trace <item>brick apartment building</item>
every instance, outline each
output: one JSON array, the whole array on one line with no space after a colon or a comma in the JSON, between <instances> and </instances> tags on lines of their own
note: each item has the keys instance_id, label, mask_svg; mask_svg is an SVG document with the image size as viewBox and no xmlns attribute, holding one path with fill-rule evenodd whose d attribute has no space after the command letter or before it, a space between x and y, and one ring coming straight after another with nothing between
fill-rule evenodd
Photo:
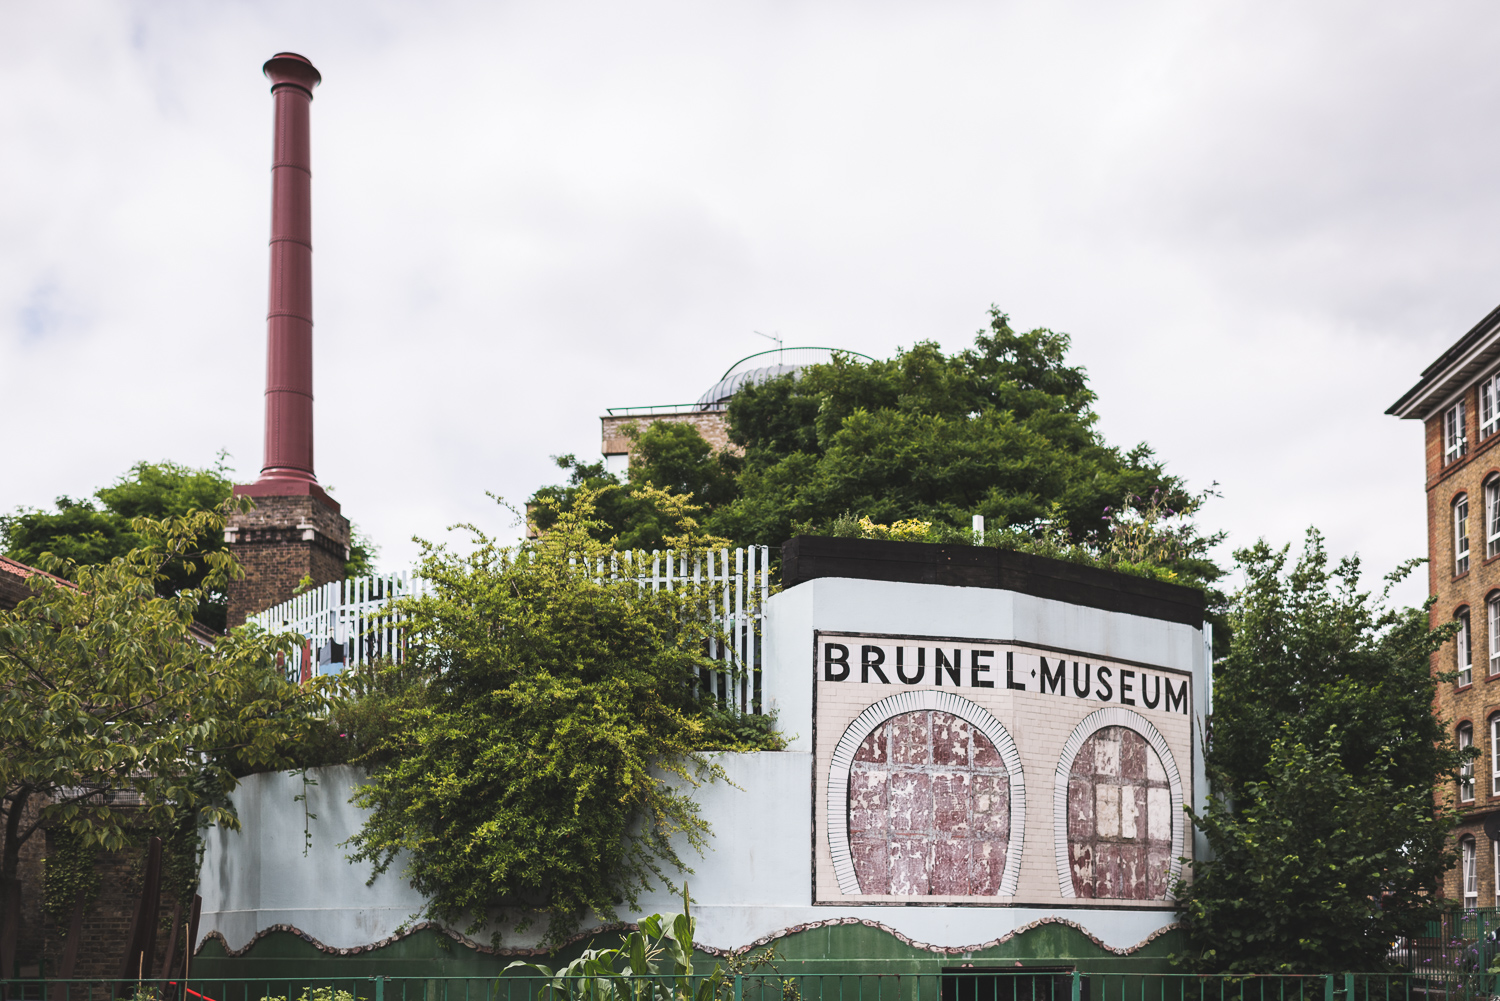
<instances>
[{"instance_id":1,"label":"brick apartment building","mask_svg":"<svg viewBox=\"0 0 1500 1001\"><path fill-rule=\"evenodd\" d=\"M1459 745L1480 747L1480 754L1456 785L1436 791L1439 799L1457 807L1463 817L1454 834L1461 863L1445 877L1444 896L1468 907L1500 906L1500 843L1486 835L1486 817L1500 825L1500 447L1500 311L1498 306L1423 371L1419 382L1386 411L1393 416L1424 421L1430 593L1438 598L1431 612L1434 625L1454 619L1460 624L1458 635L1433 657L1433 672L1457 672L1456 680L1438 685L1435 702L1440 717L1449 721Z\"/></svg>"}]
</instances>

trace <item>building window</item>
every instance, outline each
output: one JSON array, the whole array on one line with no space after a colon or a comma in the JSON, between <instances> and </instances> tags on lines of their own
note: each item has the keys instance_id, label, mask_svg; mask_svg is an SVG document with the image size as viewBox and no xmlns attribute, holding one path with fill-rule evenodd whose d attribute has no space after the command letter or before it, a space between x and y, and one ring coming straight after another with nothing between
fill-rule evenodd
<instances>
[{"instance_id":1,"label":"building window","mask_svg":"<svg viewBox=\"0 0 1500 1001\"><path fill-rule=\"evenodd\" d=\"M1468 499L1466 494L1461 494L1453 504L1453 517L1455 556L1455 576L1461 575L1467 572L1469 567Z\"/></svg>"},{"instance_id":2,"label":"building window","mask_svg":"<svg viewBox=\"0 0 1500 1001\"><path fill-rule=\"evenodd\" d=\"M1485 501L1486 559L1500 556L1500 476L1496 476L1486 482L1484 491Z\"/></svg>"},{"instance_id":3,"label":"building window","mask_svg":"<svg viewBox=\"0 0 1500 1001\"><path fill-rule=\"evenodd\" d=\"M1492 788L1491 795L1500 796L1500 713L1490 718L1492 771ZM1500 893L1500 887L1497 887L1497 893Z\"/></svg>"},{"instance_id":4,"label":"building window","mask_svg":"<svg viewBox=\"0 0 1500 1001\"><path fill-rule=\"evenodd\" d=\"M1479 434L1481 441L1488 438L1500 429L1500 372L1480 384L1479 390L1480 420Z\"/></svg>"},{"instance_id":5,"label":"building window","mask_svg":"<svg viewBox=\"0 0 1500 1001\"><path fill-rule=\"evenodd\" d=\"M1444 441L1444 465L1450 464L1456 461L1467 453L1467 442L1465 420L1465 402L1460 400L1447 410L1444 415L1443 431Z\"/></svg>"},{"instance_id":6,"label":"building window","mask_svg":"<svg viewBox=\"0 0 1500 1001\"><path fill-rule=\"evenodd\" d=\"M1473 909L1478 907L1478 892L1476 843L1473 837L1466 836L1460 840L1463 904L1466 909Z\"/></svg>"},{"instance_id":7,"label":"building window","mask_svg":"<svg viewBox=\"0 0 1500 1001\"><path fill-rule=\"evenodd\" d=\"M1500 592L1491 595L1488 601L1489 671L1490 676L1500 675ZM1500 788L1496 788L1496 793L1500 795Z\"/></svg>"},{"instance_id":8,"label":"building window","mask_svg":"<svg viewBox=\"0 0 1500 1001\"><path fill-rule=\"evenodd\" d=\"M1461 802L1473 802L1475 796L1474 763L1472 758L1468 758L1463 763L1459 773L1459 798ZM1457 734L1457 741L1460 751L1466 751L1473 746L1473 730L1471 725L1463 724L1458 727Z\"/></svg>"},{"instance_id":9,"label":"building window","mask_svg":"<svg viewBox=\"0 0 1500 1001\"><path fill-rule=\"evenodd\" d=\"M1472 684L1472 673L1469 611L1465 608L1456 613L1455 620L1460 624L1455 638L1457 681L1459 687Z\"/></svg>"}]
</instances>

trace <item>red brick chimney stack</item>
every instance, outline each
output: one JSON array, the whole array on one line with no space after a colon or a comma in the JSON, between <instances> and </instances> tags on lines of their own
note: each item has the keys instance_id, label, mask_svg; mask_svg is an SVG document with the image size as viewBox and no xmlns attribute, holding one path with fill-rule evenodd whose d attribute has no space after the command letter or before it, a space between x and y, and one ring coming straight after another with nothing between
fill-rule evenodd
<instances>
[{"instance_id":1,"label":"red brick chimney stack","mask_svg":"<svg viewBox=\"0 0 1500 1001\"><path fill-rule=\"evenodd\" d=\"M274 103L269 295L263 467L256 482L235 487L235 494L254 498L254 510L234 516L225 534L248 576L230 588L229 626L239 625L248 616L290 598L302 577L311 577L315 585L343 578L343 565L348 553L349 525L337 504L318 483L314 469L310 109L313 91L322 77L306 57L283 51L264 64Z\"/></svg>"}]
</instances>

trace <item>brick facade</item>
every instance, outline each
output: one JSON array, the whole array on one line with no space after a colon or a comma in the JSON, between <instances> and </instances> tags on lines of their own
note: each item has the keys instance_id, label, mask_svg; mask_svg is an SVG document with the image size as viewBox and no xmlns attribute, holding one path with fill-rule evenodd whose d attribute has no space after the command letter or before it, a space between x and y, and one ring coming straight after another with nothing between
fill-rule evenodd
<instances>
[{"instance_id":1,"label":"brick facade","mask_svg":"<svg viewBox=\"0 0 1500 1001\"><path fill-rule=\"evenodd\" d=\"M1468 726L1481 756L1474 762L1473 796L1461 799L1458 787L1438 789L1438 801L1458 807L1464 818L1454 833L1455 840L1474 838L1479 906L1497 905L1496 855L1482 827L1485 816L1500 810L1500 797L1496 788L1492 720L1500 718L1500 657L1490 660L1491 641L1487 600L1500 592L1500 554L1486 558L1484 484L1493 476L1500 475L1500 433L1479 440L1477 387L1471 384L1463 392L1468 451L1464 456L1444 466L1443 419L1450 405L1443 406L1425 420L1425 439L1430 590L1438 598L1431 612L1433 626L1442 625L1466 609L1469 619L1470 679L1438 684L1435 699L1437 712L1456 734L1460 726ZM1455 502L1461 497L1468 499L1468 568L1460 573L1455 558ZM1451 641L1432 658L1433 673L1457 670L1459 663L1458 640ZM1445 874L1444 896L1460 902L1464 897L1462 863Z\"/></svg>"},{"instance_id":2,"label":"brick facade","mask_svg":"<svg viewBox=\"0 0 1500 1001\"><path fill-rule=\"evenodd\" d=\"M247 617L291 599L303 577L310 577L314 586L343 579L350 537L349 521L336 510L314 495L253 497L253 509L233 515L226 530L226 540L245 571L245 579L231 583L228 594L228 626L242 625Z\"/></svg>"},{"instance_id":3,"label":"brick facade","mask_svg":"<svg viewBox=\"0 0 1500 1001\"><path fill-rule=\"evenodd\" d=\"M692 425L716 452L728 449L737 453L741 450L729 441L727 426L727 410L650 413L601 417L602 442L601 451L605 456L630 454L632 442L624 431L631 424L643 430L651 424L657 422L684 423Z\"/></svg>"},{"instance_id":4,"label":"brick facade","mask_svg":"<svg viewBox=\"0 0 1500 1001\"><path fill-rule=\"evenodd\" d=\"M73 972L75 979L101 981L117 979L126 950L134 911L142 889L144 850L136 846L115 852L100 852L95 867L100 877L100 896L83 912L80 943ZM32 835L22 847L18 875L23 890L15 957L21 977L56 976L61 967L70 916L57 920L44 910L45 860L52 847L52 832L45 828ZM154 970L161 976L170 934L175 899L164 887L159 905ZM25 821L29 823L44 803L34 797L27 806ZM185 944L179 943L175 965L179 971ZM185 905L182 920L184 926L188 918Z\"/></svg>"},{"instance_id":5,"label":"brick facade","mask_svg":"<svg viewBox=\"0 0 1500 1001\"><path fill-rule=\"evenodd\" d=\"M101 852L95 866L100 878L99 898L85 910L81 927L81 937L73 975L75 979L94 981L112 980L118 976L126 952L135 909L142 890L144 848L130 847L118 852ZM50 915L43 915L39 930L46 971L53 975L59 970L66 942L68 916L59 923ZM158 909L153 970L162 977L176 899L163 886ZM180 974L185 942L179 940L172 975ZM38 843L38 855L42 854L42 837L38 835L32 839ZM182 923L187 921L187 906L183 907ZM181 925L177 933L179 939L184 938Z\"/></svg>"}]
</instances>

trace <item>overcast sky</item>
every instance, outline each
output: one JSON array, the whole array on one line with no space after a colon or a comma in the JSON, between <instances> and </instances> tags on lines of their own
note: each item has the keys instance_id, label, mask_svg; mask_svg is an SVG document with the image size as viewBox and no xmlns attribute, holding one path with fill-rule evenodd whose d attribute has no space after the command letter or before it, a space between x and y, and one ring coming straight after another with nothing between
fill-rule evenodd
<instances>
[{"instance_id":1,"label":"overcast sky","mask_svg":"<svg viewBox=\"0 0 1500 1001\"><path fill-rule=\"evenodd\" d=\"M1121 447L1145 440L1192 486L1221 485L1203 520L1238 544L1296 541L1309 524L1380 572L1425 550L1420 426L1383 415L1427 364L1500 301L1500 9L1491 4L528 3L5 3L0 118L0 391L8 421L0 443L0 511L90 493L142 458L206 465L225 447L243 482L260 468L272 104L260 65L279 49L308 55L325 77L313 106L317 472L394 569L412 561L414 534L440 538L449 523L472 519L510 533L485 490L519 501L557 476L550 454L597 455L604 407L693 401L738 358L769 346L752 331L884 356L924 338L962 349L996 303L1021 327L1066 330L1098 393L1103 434Z\"/></svg>"}]
</instances>

